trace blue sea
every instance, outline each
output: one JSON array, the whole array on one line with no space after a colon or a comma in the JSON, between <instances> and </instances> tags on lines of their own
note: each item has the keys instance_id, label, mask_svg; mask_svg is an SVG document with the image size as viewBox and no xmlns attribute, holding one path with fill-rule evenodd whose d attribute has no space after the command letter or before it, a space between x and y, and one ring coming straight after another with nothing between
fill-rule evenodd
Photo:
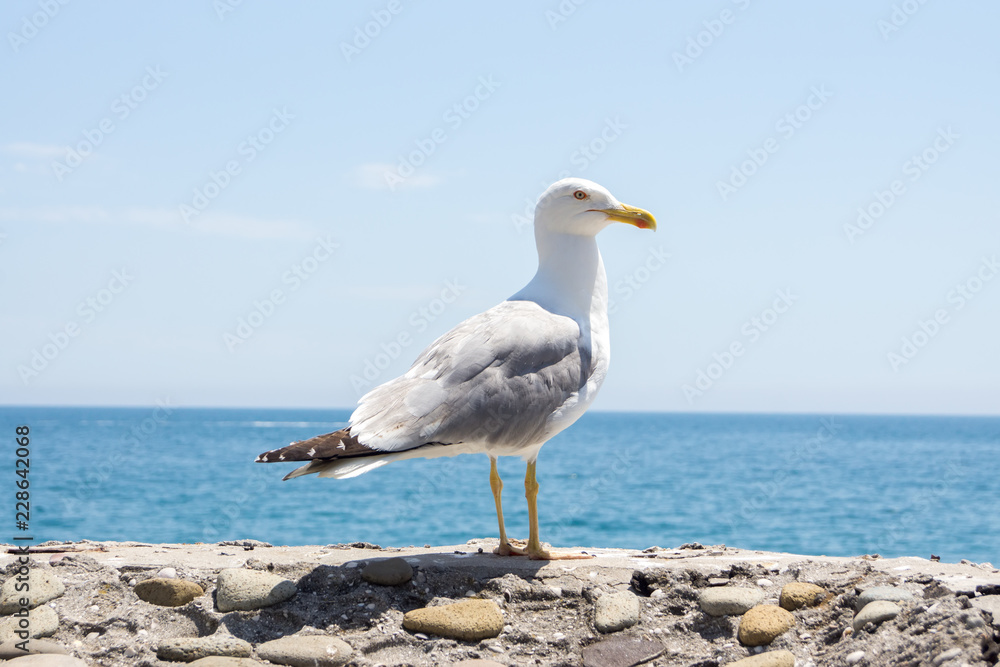
<instances>
[{"instance_id":1,"label":"blue sea","mask_svg":"<svg viewBox=\"0 0 1000 667\"><path fill-rule=\"evenodd\" d=\"M807 554L917 556L1000 564L1000 418L639 413L590 413L543 447L538 465L541 538L557 546L667 547L693 542ZM325 544L363 541L392 546L461 544L472 538L495 536L497 528L488 479L488 459L481 455L398 462L349 481L311 477L280 481L294 465L253 463L257 453L344 426L348 410L198 409L168 407L139 408L0 407L0 431L7 440L8 518L0 542L23 533L15 529L15 426L30 426L30 529L35 540L131 540L147 542L207 542L252 538L276 544ZM501 460L507 528L511 536L526 537L527 515L522 483L525 464L513 457Z\"/></svg>"}]
</instances>

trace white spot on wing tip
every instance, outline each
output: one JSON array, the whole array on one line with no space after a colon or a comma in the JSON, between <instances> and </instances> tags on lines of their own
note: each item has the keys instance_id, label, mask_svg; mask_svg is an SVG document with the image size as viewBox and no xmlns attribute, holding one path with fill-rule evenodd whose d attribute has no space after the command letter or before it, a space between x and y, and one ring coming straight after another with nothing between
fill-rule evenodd
<instances>
[{"instance_id":1,"label":"white spot on wing tip","mask_svg":"<svg viewBox=\"0 0 1000 667\"><path fill-rule=\"evenodd\" d=\"M346 451L346 447L345 443L341 442L337 447L339 449Z\"/></svg>"},{"instance_id":2,"label":"white spot on wing tip","mask_svg":"<svg viewBox=\"0 0 1000 667\"><path fill-rule=\"evenodd\" d=\"M307 452L307 456L312 457L314 456L316 451L315 447L313 447Z\"/></svg>"},{"instance_id":3,"label":"white spot on wing tip","mask_svg":"<svg viewBox=\"0 0 1000 667\"><path fill-rule=\"evenodd\" d=\"M283 460L285 459L285 455L284 454L280 454L282 455L279 455L279 460Z\"/></svg>"}]
</instances>

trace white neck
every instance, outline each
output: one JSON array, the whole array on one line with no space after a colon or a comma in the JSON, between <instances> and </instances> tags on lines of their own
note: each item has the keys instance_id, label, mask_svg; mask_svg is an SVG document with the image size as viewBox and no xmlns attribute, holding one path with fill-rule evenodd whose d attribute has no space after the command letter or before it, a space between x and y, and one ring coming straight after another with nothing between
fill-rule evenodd
<instances>
[{"instance_id":1,"label":"white neck","mask_svg":"<svg viewBox=\"0 0 1000 667\"><path fill-rule=\"evenodd\" d=\"M595 237L556 233L542 230L536 226L536 242L539 259L538 269L534 277L523 289L513 296L510 300L532 300L551 312L571 317L589 329L592 314L603 313L606 320L607 296L607 281L604 267Z\"/></svg>"}]
</instances>

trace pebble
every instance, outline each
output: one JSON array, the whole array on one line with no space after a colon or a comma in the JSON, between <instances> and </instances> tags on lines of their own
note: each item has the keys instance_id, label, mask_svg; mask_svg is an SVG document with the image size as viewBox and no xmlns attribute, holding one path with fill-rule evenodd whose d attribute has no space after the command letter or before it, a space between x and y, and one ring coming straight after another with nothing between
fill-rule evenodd
<instances>
[{"instance_id":1,"label":"pebble","mask_svg":"<svg viewBox=\"0 0 1000 667\"><path fill-rule=\"evenodd\" d=\"M352 647L340 639L324 635L284 636L257 646L257 656L272 663L294 667L338 667L347 663L352 654Z\"/></svg>"},{"instance_id":2,"label":"pebble","mask_svg":"<svg viewBox=\"0 0 1000 667\"><path fill-rule=\"evenodd\" d=\"M59 619L57 614L50 606L43 605L30 610L27 618L32 638L52 636L58 629ZM12 616L7 616L0 620L0 643L5 643L20 638L14 633L19 631L18 623L22 619Z\"/></svg>"},{"instance_id":3,"label":"pebble","mask_svg":"<svg viewBox=\"0 0 1000 667\"><path fill-rule=\"evenodd\" d=\"M936 656L933 660L933 665L937 666L962 655L962 648L952 648Z\"/></svg>"},{"instance_id":4,"label":"pebble","mask_svg":"<svg viewBox=\"0 0 1000 667\"><path fill-rule=\"evenodd\" d=\"M748 646L764 646L768 645L781 634L792 628L795 624L795 617L789 612L777 605L760 605L754 607L745 613L741 618L737 635L740 642Z\"/></svg>"},{"instance_id":5,"label":"pebble","mask_svg":"<svg viewBox=\"0 0 1000 667\"><path fill-rule=\"evenodd\" d=\"M770 580L765 578L761 578L756 581L756 585L757 585L763 588L772 586L773 582Z\"/></svg>"},{"instance_id":6,"label":"pebble","mask_svg":"<svg viewBox=\"0 0 1000 667\"><path fill-rule=\"evenodd\" d=\"M252 645L243 640L227 635L215 635L206 637L176 639L163 642L157 647L156 654L158 659L167 661L188 662L209 656L250 657L252 649Z\"/></svg>"},{"instance_id":7,"label":"pebble","mask_svg":"<svg viewBox=\"0 0 1000 667\"><path fill-rule=\"evenodd\" d=\"M448 638L466 641L475 641L498 636L503 630L503 618L499 607L493 600L471 599L447 605L417 609L406 613L403 619L403 627L413 632L424 632Z\"/></svg>"},{"instance_id":8,"label":"pebble","mask_svg":"<svg viewBox=\"0 0 1000 667\"><path fill-rule=\"evenodd\" d=\"M24 646L27 650L27 652L16 646L23 641L18 639L0 644L0 660L11 659L25 655L40 654L54 654L69 655L69 651L59 643L42 639L29 639Z\"/></svg>"},{"instance_id":9,"label":"pebble","mask_svg":"<svg viewBox=\"0 0 1000 667\"><path fill-rule=\"evenodd\" d=\"M638 623L640 615L640 603L638 597L631 592L626 590L606 594L597 599L595 605L595 628L602 633L616 632L632 626Z\"/></svg>"},{"instance_id":10,"label":"pebble","mask_svg":"<svg viewBox=\"0 0 1000 667\"><path fill-rule=\"evenodd\" d=\"M790 582L783 587L780 594L779 605L783 608L789 611L794 611L801 608L809 606L814 606L822 602L825 598L827 594L825 589L817 585L804 582Z\"/></svg>"},{"instance_id":11,"label":"pebble","mask_svg":"<svg viewBox=\"0 0 1000 667\"><path fill-rule=\"evenodd\" d=\"M65 586L59 578L47 570L33 568L29 570L27 582L30 592L30 608L35 608L64 594ZM16 612L20 609L19 599L24 597L24 593L16 590L18 582L16 577L10 577L0 589L0 614L6 615ZM21 581L22 586L26 583Z\"/></svg>"},{"instance_id":12,"label":"pebble","mask_svg":"<svg viewBox=\"0 0 1000 667\"><path fill-rule=\"evenodd\" d=\"M491 660L477 659L470 659L468 660L463 660L452 664L456 666L473 667L505 667L505 665Z\"/></svg>"},{"instance_id":13,"label":"pebble","mask_svg":"<svg viewBox=\"0 0 1000 667\"><path fill-rule=\"evenodd\" d=\"M174 578L157 577L139 582L132 589L141 600L159 606L172 607L181 606L188 603L205 593L197 583Z\"/></svg>"},{"instance_id":14,"label":"pebble","mask_svg":"<svg viewBox=\"0 0 1000 667\"><path fill-rule=\"evenodd\" d=\"M277 604L294 596L298 590L294 582L270 573L240 568L222 570L218 575L216 600L219 611L224 612L236 610L253 610Z\"/></svg>"},{"instance_id":15,"label":"pebble","mask_svg":"<svg viewBox=\"0 0 1000 667\"><path fill-rule=\"evenodd\" d=\"M860 611L868 604L875 601L887 601L892 602L907 601L913 599L913 594L906 590L890 586L881 586L868 589L862 592L857 599L856 610Z\"/></svg>"},{"instance_id":16,"label":"pebble","mask_svg":"<svg viewBox=\"0 0 1000 667\"><path fill-rule=\"evenodd\" d=\"M87 663L81 659L66 655L46 654L37 654L35 655L28 655L5 661L3 665L8 665L16 667L88 667Z\"/></svg>"},{"instance_id":17,"label":"pebble","mask_svg":"<svg viewBox=\"0 0 1000 667\"><path fill-rule=\"evenodd\" d=\"M187 663L193 667L263 667L263 664L249 658L240 658L220 656L209 656Z\"/></svg>"},{"instance_id":18,"label":"pebble","mask_svg":"<svg viewBox=\"0 0 1000 667\"><path fill-rule=\"evenodd\" d=\"M661 655L665 649L664 645L658 641L648 640L631 637L616 636L591 645L583 649L582 655L584 667L632 667L649 661Z\"/></svg>"},{"instance_id":19,"label":"pebble","mask_svg":"<svg viewBox=\"0 0 1000 667\"><path fill-rule=\"evenodd\" d=\"M854 619L853 626L855 631L861 630L867 623L871 622L877 625L885 621L893 619L899 614L901 610L899 606L892 602L884 600L876 600L866 604L857 615Z\"/></svg>"},{"instance_id":20,"label":"pebble","mask_svg":"<svg viewBox=\"0 0 1000 667\"><path fill-rule=\"evenodd\" d=\"M853 652L852 652L845 656L845 661L848 665L852 665L856 664L865 658L865 651L858 650Z\"/></svg>"},{"instance_id":21,"label":"pebble","mask_svg":"<svg viewBox=\"0 0 1000 667\"><path fill-rule=\"evenodd\" d=\"M699 607L706 613L712 616L741 615L761 603L764 599L764 593L757 588L753 588L730 586L703 589L699 596Z\"/></svg>"},{"instance_id":22,"label":"pebble","mask_svg":"<svg viewBox=\"0 0 1000 667\"><path fill-rule=\"evenodd\" d=\"M364 580L370 583L386 586L397 586L409 582L413 576L413 568L404 558L396 558L381 559L372 561L362 570L361 575Z\"/></svg>"},{"instance_id":23,"label":"pebble","mask_svg":"<svg viewBox=\"0 0 1000 667\"><path fill-rule=\"evenodd\" d=\"M795 663L795 658L794 654L786 650L777 650L763 653L728 663L726 667L794 667Z\"/></svg>"},{"instance_id":24,"label":"pebble","mask_svg":"<svg viewBox=\"0 0 1000 667\"><path fill-rule=\"evenodd\" d=\"M156 576L160 578L167 578L172 579L177 578L178 575L176 569L172 567L165 567L158 571Z\"/></svg>"}]
</instances>

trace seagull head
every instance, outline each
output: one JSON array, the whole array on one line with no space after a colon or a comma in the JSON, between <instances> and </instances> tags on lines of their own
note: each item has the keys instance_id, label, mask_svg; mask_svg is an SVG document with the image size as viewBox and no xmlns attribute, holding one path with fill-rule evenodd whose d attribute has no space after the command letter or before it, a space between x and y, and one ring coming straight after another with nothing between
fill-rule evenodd
<instances>
[{"instance_id":1,"label":"seagull head","mask_svg":"<svg viewBox=\"0 0 1000 667\"><path fill-rule=\"evenodd\" d=\"M591 181L578 178L565 178L551 185L539 198L535 211L535 226L537 231L584 236L594 236L614 221L633 225L641 229L656 229L656 220L648 211L621 203L605 188Z\"/></svg>"}]
</instances>

